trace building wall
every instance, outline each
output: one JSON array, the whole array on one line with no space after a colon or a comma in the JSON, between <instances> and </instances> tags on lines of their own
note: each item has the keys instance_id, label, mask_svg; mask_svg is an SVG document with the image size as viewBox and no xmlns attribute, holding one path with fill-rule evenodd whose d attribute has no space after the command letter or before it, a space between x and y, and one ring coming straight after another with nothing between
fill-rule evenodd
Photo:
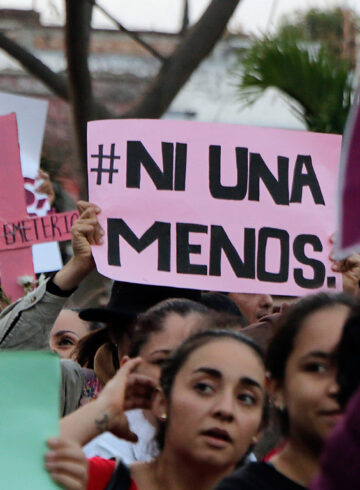
<instances>
[{"instance_id":1,"label":"building wall","mask_svg":"<svg viewBox=\"0 0 360 490\"><path fill-rule=\"evenodd\" d=\"M236 94L234 71L237 49L249 46L250 40L241 36L227 36L218 44L210 57L204 61L175 99L164 117L171 118L234 123L303 129L303 125L296 120L276 92L270 91L250 109L242 107L241 103ZM116 114L120 114L128 109L145 89L150 79L155 76L160 66L159 61L126 35L116 30L103 30L97 29L92 32L90 66L93 77L93 92L97 100L104 104ZM61 164L61 174L76 181L78 170L78 164L72 137L71 117L67 103L54 96L43 84L28 74L13 60L1 53L0 58L0 91L46 98L49 102L48 117L44 140L43 153L48 159ZM61 73L65 71L66 65L63 52L64 44L64 34L62 28L57 26L41 26L38 13L31 11L1 10L0 27L7 35L25 47L54 71ZM138 33L165 56L172 52L180 40L176 34L151 33Z\"/></svg>"}]
</instances>

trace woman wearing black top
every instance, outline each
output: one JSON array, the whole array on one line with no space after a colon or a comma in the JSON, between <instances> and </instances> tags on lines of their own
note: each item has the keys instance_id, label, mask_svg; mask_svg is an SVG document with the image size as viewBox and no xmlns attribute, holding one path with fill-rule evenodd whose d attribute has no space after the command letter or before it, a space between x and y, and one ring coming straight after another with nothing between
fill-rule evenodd
<instances>
[{"instance_id":1,"label":"woman wearing black top","mask_svg":"<svg viewBox=\"0 0 360 490\"><path fill-rule=\"evenodd\" d=\"M322 293L304 298L286 311L280 326L269 347L267 357L267 368L270 374L269 389L272 401L278 413L282 430L286 438L286 444L267 462L253 463L237 471L218 485L215 490L301 490L306 489L319 470L319 457L325 441L329 434L342 416L340 406L337 400L338 391L334 354L342 333L345 321L354 310L356 305L352 299L342 294L332 295Z\"/></svg>"}]
</instances>

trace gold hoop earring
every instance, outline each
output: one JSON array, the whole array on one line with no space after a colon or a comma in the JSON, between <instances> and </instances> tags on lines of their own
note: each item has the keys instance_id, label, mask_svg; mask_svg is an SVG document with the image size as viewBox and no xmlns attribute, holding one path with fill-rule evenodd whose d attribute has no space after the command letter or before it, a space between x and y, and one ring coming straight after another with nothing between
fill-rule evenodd
<instances>
[{"instance_id":1,"label":"gold hoop earring","mask_svg":"<svg viewBox=\"0 0 360 490\"><path fill-rule=\"evenodd\" d=\"M168 414L164 413L162 415L161 413L160 419L164 421L167 420L167 415Z\"/></svg>"}]
</instances>

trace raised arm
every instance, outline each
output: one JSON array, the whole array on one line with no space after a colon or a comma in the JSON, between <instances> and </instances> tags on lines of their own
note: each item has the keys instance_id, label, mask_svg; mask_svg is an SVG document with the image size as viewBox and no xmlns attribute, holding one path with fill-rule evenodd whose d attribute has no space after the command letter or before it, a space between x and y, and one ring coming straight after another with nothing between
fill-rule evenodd
<instances>
[{"instance_id":1,"label":"raised arm","mask_svg":"<svg viewBox=\"0 0 360 490\"><path fill-rule=\"evenodd\" d=\"M145 376L136 374L135 370L141 361L140 357L129 361L124 364L113 378L106 384L99 397L91 403L84 406L60 420L60 428L61 438L70 439L82 446L104 431L108 431L112 432L119 437L136 442L136 435L130 432L124 412L135 408L149 409L151 406L153 395L156 389L156 384L154 380Z\"/></svg>"},{"instance_id":2,"label":"raised arm","mask_svg":"<svg viewBox=\"0 0 360 490\"><path fill-rule=\"evenodd\" d=\"M7 307L0 315L0 349L30 350L39 349L49 349L49 334L55 320L65 302L79 284L94 268L94 263L91 252L90 244L100 244L103 232L97 220L97 214L101 211L98 207L92 204L80 201L78 205L80 216L74 225L72 230L73 238L72 242L74 254L67 264L50 279L33 291Z\"/></svg>"}]
</instances>

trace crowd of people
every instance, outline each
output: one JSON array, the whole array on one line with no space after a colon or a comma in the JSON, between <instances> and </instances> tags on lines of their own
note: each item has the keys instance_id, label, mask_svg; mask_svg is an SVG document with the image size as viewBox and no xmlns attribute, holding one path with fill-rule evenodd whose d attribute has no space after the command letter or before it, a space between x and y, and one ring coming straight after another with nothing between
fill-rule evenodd
<instances>
[{"instance_id":1,"label":"crowd of people","mask_svg":"<svg viewBox=\"0 0 360 490\"><path fill-rule=\"evenodd\" d=\"M80 217L73 226L73 255L63 268L36 289L3 310L0 316L0 348L18 350L54 350L61 358L60 436L47 441L49 448L44 463L54 481L67 490L151 490L196 488L200 490L302 490L356 489L360 482L360 433L359 414L360 394L357 390L360 371L360 305L359 301L360 257L354 256L332 267L343 274L344 292L330 294L322 292L274 306L274 298L266 294L225 293L115 282L106 306L83 309L65 308L68 298L95 267L91 247L102 243L104 234L96 216L102 211L94 204L79 202Z\"/></svg>"}]
</instances>

